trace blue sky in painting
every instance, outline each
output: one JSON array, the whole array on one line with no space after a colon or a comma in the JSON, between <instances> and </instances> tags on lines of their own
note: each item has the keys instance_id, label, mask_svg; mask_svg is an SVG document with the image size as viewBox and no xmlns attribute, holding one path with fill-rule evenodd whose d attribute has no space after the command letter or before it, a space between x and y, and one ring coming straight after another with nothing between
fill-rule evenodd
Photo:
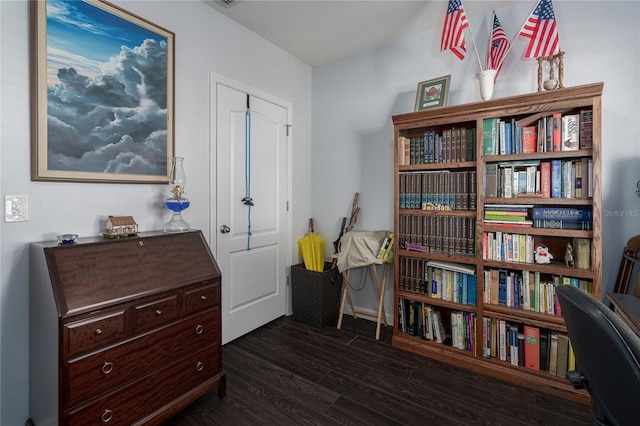
<instances>
[{"instance_id":1,"label":"blue sky in painting","mask_svg":"<svg viewBox=\"0 0 640 426\"><path fill-rule=\"evenodd\" d=\"M47 15L48 153L48 169L53 170L86 171L91 172L166 175L167 124L167 74L167 45L165 37L91 4L79 1L47 0Z\"/></svg>"}]
</instances>

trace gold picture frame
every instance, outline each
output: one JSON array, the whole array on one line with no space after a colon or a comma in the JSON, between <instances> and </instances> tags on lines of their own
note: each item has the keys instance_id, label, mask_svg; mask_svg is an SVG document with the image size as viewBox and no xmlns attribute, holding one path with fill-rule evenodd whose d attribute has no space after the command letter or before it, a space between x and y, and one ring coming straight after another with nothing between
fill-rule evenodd
<instances>
[{"instance_id":1,"label":"gold picture frame","mask_svg":"<svg viewBox=\"0 0 640 426\"><path fill-rule=\"evenodd\" d=\"M441 77L425 81L418 83L414 112L438 107L447 106L449 93L451 75Z\"/></svg>"},{"instance_id":2,"label":"gold picture frame","mask_svg":"<svg viewBox=\"0 0 640 426\"><path fill-rule=\"evenodd\" d=\"M174 155L174 33L102 0L71 1L67 0L41 0L30 2L31 47L31 180L38 181L105 182L114 183L166 183L170 181L171 160Z\"/></svg>"}]
</instances>

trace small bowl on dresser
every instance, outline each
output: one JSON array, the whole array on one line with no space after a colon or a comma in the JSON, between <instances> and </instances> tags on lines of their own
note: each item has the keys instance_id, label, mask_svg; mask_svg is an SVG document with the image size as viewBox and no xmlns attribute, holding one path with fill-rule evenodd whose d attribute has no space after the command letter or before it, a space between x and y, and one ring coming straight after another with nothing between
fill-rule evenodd
<instances>
[{"instance_id":1,"label":"small bowl on dresser","mask_svg":"<svg viewBox=\"0 0 640 426\"><path fill-rule=\"evenodd\" d=\"M58 243L64 245L73 244L77 242L78 236L77 234L63 234L57 236Z\"/></svg>"}]
</instances>

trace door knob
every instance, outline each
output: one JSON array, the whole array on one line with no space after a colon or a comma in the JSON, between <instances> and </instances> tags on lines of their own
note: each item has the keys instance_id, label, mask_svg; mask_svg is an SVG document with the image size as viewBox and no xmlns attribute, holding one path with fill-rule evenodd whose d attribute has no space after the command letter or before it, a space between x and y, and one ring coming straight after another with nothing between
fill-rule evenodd
<instances>
[{"instance_id":1,"label":"door knob","mask_svg":"<svg viewBox=\"0 0 640 426\"><path fill-rule=\"evenodd\" d=\"M230 228L226 225L222 225L220 228L220 232L224 234L228 233L230 232Z\"/></svg>"}]
</instances>

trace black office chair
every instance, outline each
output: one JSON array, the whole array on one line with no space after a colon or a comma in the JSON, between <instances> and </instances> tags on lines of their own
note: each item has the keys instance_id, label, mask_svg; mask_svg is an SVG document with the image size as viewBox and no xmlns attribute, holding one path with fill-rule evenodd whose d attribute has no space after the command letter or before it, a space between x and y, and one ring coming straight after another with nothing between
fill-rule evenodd
<instances>
[{"instance_id":1,"label":"black office chair","mask_svg":"<svg viewBox=\"0 0 640 426\"><path fill-rule=\"evenodd\" d=\"M575 354L576 370L567 374L574 388L586 388L592 399L591 423L599 425L640 425L640 339L621 318L601 302L589 296L580 288L569 286L557 286L556 290L571 343Z\"/></svg>"}]
</instances>

